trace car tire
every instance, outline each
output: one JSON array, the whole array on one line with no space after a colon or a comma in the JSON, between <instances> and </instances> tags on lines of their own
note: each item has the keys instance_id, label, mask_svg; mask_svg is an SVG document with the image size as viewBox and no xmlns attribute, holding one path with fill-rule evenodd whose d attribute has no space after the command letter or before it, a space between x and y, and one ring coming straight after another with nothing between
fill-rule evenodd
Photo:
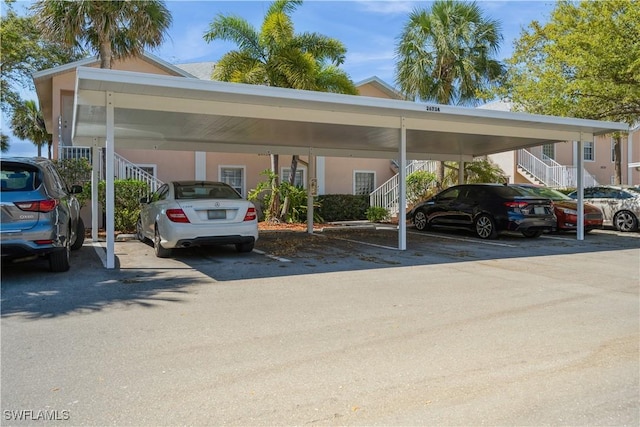
<instances>
[{"instance_id":1,"label":"car tire","mask_svg":"<svg viewBox=\"0 0 640 427\"><path fill-rule=\"evenodd\" d=\"M540 237L543 233L543 231L541 230L526 230L521 232L525 238L536 238Z\"/></svg>"},{"instance_id":2,"label":"car tire","mask_svg":"<svg viewBox=\"0 0 640 427\"><path fill-rule=\"evenodd\" d=\"M164 248L161 244L161 239L158 228L156 225L155 230L153 243L155 255L160 258L166 258L170 256L171 254L171 249Z\"/></svg>"},{"instance_id":3,"label":"car tire","mask_svg":"<svg viewBox=\"0 0 640 427\"><path fill-rule=\"evenodd\" d=\"M254 248L254 242L250 242L248 243L241 243L235 244L236 250L241 253L246 253L251 252Z\"/></svg>"},{"instance_id":4,"label":"car tire","mask_svg":"<svg viewBox=\"0 0 640 427\"><path fill-rule=\"evenodd\" d=\"M79 217L77 223L76 228L75 239L70 248L70 249L74 251L80 249L83 245L85 238L85 227L82 219L80 218Z\"/></svg>"},{"instance_id":5,"label":"car tire","mask_svg":"<svg viewBox=\"0 0 640 427\"><path fill-rule=\"evenodd\" d=\"M619 211L614 217L613 223L616 229L621 232L627 232L636 231L638 227L638 221L634 214L628 211Z\"/></svg>"},{"instance_id":6,"label":"car tire","mask_svg":"<svg viewBox=\"0 0 640 427\"><path fill-rule=\"evenodd\" d=\"M49 266L51 272L65 272L69 270L70 266L70 246L68 240L67 240L64 248L50 253L48 257L49 259Z\"/></svg>"},{"instance_id":7,"label":"car tire","mask_svg":"<svg viewBox=\"0 0 640 427\"><path fill-rule=\"evenodd\" d=\"M498 234L496 227L495 222L491 216L487 214L480 214L475 221L475 232L478 237L482 239L493 239L497 238Z\"/></svg>"},{"instance_id":8,"label":"car tire","mask_svg":"<svg viewBox=\"0 0 640 427\"><path fill-rule=\"evenodd\" d=\"M142 222L140 217L139 217L136 224L136 237L139 241L144 243L147 240L143 233L142 228Z\"/></svg>"},{"instance_id":9,"label":"car tire","mask_svg":"<svg viewBox=\"0 0 640 427\"><path fill-rule=\"evenodd\" d=\"M429 228L428 219L425 211L420 209L414 214L413 218L413 222L416 228L417 229L421 231L427 230Z\"/></svg>"}]
</instances>

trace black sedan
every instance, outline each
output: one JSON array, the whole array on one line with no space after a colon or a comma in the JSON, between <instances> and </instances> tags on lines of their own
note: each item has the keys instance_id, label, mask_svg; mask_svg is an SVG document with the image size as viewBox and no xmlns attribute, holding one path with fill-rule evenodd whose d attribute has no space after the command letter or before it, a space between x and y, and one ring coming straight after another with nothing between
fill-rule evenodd
<instances>
[{"instance_id":1,"label":"black sedan","mask_svg":"<svg viewBox=\"0 0 640 427\"><path fill-rule=\"evenodd\" d=\"M499 184L466 184L453 186L416 205L407 215L418 230L425 230L434 227L460 228L472 230L482 239L494 239L503 231L521 232L525 237L533 238L538 237L543 233L555 230L557 222L552 201L548 199L532 196L522 189Z\"/></svg>"}]
</instances>

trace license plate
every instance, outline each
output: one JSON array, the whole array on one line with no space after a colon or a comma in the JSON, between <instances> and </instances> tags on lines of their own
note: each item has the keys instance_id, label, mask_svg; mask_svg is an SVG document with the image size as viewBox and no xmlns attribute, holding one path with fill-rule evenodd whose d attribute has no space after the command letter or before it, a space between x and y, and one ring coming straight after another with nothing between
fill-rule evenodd
<instances>
[{"instance_id":1,"label":"license plate","mask_svg":"<svg viewBox=\"0 0 640 427\"><path fill-rule=\"evenodd\" d=\"M546 214L546 210L544 207L540 206L534 206L534 214L538 215L542 215Z\"/></svg>"},{"instance_id":2,"label":"license plate","mask_svg":"<svg viewBox=\"0 0 640 427\"><path fill-rule=\"evenodd\" d=\"M208 219L226 219L226 210L208 210Z\"/></svg>"}]
</instances>

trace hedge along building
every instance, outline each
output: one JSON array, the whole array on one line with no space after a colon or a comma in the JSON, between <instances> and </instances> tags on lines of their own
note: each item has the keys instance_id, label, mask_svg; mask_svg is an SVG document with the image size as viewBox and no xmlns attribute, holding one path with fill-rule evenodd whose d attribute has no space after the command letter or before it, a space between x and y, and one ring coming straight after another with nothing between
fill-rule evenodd
<instances>
[{"instance_id":1,"label":"hedge along building","mask_svg":"<svg viewBox=\"0 0 640 427\"><path fill-rule=\"evenodd\" d=\"M277 154L306 154L309 159L308 186L313 189L315 156L358 158L398 159L402 167L407 159L469 161L479 156L560 141L577 141L581 149L583 141L592 141L594 136L628 129L627 124L425 104L403 101L190 79L134 72L79 67L76 72L72 132L73 144L106 148L107 268L115 268L114 243L114 147L159 150ZM406 169L399 167L399 207L406 204ZM406 250L406 222L399 221L398 250ZM313 196L309 191L308 206L308 233L313 231ZM582 225L584 213L580 207L577 221ZM584 230L579 226L577 239L584 239ZM95 195L91 203L97 208L97 199ZM582 183L579 200L582 207ZM97 190L97 179L91 185Z\"/></svg>"}]
</instances>

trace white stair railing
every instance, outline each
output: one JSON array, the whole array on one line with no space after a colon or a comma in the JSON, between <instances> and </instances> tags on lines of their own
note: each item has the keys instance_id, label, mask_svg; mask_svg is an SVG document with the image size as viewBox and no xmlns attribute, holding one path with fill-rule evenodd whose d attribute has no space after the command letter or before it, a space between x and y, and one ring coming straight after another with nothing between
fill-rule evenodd
<instances>
[{"instance_id":1,"label":"white stair railing","mask_svg":"<svg viewBox=\"0 0 640 427\"><path fill-rule=\"evenodd\" d=\"M136 165L114 152L114 177L117 179L131 179L146 182L151 192L155 191L164 183ZM91 164L92 160L92 147L70 146L60 146L58 152L59 159L73 159L86 158ZM100 149L99 170L100 179L105 179L104 160L104 152Z\"/></svg>"},{"instance_id":2,"label":"white stair railing","mask_svg":"<svg viewBox=\"0 0 640 427\"><path fill-rule=\"evenodd\" d=\"M573 188L577 187L577 168L574 166L565 166L542 154L540 158L527 149L520 149L517 153L517 165L528 174L540 183L546 186L554 188ZM583 169L583 179L585 187L598 185L597 180L585 169Z\"/></svg>"},{"instance_id":3,"label":"white stair railing","mask_svg":"<svg viewBox=\"0 0 640 427\"><path fill-rule=\"evenodd\" d=\"M392 216L397 214L399 211L398 207L399 193L399 174L396 174L376 189L370 194L370 206L386 208ZM423 170L434 173L436 172L437 162L433 161L410 161L406 167L406 176L416 171Z\"/></svg>"}]
</instances>

